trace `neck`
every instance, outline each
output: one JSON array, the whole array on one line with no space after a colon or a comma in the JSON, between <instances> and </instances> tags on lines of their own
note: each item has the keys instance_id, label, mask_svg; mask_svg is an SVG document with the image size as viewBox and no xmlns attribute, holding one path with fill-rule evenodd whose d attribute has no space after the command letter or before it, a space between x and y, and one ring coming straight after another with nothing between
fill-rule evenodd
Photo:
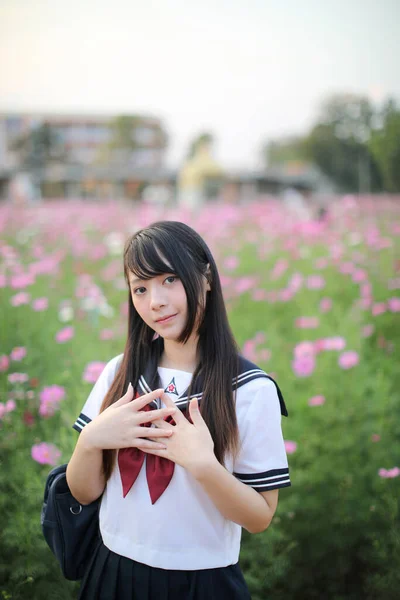
<instances>
[{"instance_id":1,"label":"neck","mask_svg":"<svg viewBox=\"0 0 400 600\"><path fill-rule=\"evenodd\" d=\"M194 372L197 366L198 360L198 354L197 350L198 342L198 338L195 339L189 338L189 340L184 344L171 340L164 339L164 350L159 362L159 366L167 368L173 368L190 372Z\"/></svg>"}]
</instances>

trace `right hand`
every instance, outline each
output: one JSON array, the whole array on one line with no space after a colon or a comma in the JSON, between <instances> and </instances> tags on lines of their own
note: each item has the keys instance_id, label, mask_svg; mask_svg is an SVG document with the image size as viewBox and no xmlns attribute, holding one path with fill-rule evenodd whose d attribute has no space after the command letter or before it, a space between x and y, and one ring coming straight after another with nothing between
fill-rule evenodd
<instances>
[{"instance_id":1,"label":"right hand","mask_svg":"<svg viewBox=\"0 0 400 600\"><path fill-rule=\"evenodd\" d=\"M144 407L162 395L164 390L160 388L133 400L133 389L130 383L127 392L116 402L110 406L84 427L81 434L90 448L103 449L117 449L131 447L154 449L166 448L162 441L158 442L143 439L148 437L155 438L170 437L174 432L152 427L143 427L142 424L161 419L174 414L176 408L165 408L148 411L142 411Z\"/></svg>"}]
</instances>

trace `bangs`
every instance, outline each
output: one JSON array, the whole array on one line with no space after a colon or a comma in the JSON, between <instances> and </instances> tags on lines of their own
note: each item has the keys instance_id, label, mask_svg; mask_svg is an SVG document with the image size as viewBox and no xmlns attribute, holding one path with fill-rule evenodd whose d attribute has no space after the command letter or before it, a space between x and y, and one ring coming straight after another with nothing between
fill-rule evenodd
<instances>
[{"instance_id":1,"label":"bangs","mask_svg":"<svg viewBox=\"0 0 400 600\"><path fill-rule=\"evenodd\" d=\"M133 240L125 255L125 261L127 272L131 271L136 277L143 280L147 280L165 273L176 273L173 263L167 255L164 248L160 248L151 237L142 235Z\"/></svg>"}]
</instances>

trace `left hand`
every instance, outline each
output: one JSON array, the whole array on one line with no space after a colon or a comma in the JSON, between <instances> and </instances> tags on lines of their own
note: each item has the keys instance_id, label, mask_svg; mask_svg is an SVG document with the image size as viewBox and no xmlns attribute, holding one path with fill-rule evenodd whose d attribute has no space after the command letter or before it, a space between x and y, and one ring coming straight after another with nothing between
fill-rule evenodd
<instances>
[{"instance_id":1,"label":"left hand","mask_svg":"<svg viewBox=\"0 0 400 600\"><path fill-rule=\"evenodd\" d=\"M172 417L177 424L173 425L161 419L153 421L157 428L168 430L172 430L173 434L169 437L161 438L157 438L157 441L165 444L166 449L151 449L141 448L144 452L166 458L178 464L193 473L198 469L216 460L214 452L214 443L209 430L199 410L197 397L189 402L189 412L193 425L178 408ZM175 403L167 394L163 393L161 399L168 408L175 408ZM148 435L148 439L153 439Z\"/></svg>"}]
</instances>

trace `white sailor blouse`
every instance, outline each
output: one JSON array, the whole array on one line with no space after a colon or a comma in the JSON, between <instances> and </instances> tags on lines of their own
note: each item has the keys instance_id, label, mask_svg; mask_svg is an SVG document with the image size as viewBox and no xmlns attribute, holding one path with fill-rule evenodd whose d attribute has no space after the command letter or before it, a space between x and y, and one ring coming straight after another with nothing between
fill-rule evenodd
<instances>
[{"instance_id":1,"label":"white sailor blouse","mask_svg":"<svg viewBox=\"0 0 400 600\"><path fill-rule=\"evenodd\" d=\"M103 493L100 510L100 529L105 545L118 554L157 568L188 570L223 567L238 562L240 548L241 526L223 517L199 483L182 467L166 459L147 454L137 449L123 449L118 452L118 461ZM238 377L232 383L236 393L236 410L241 448L235 461L229 455L225 457L225 468L242 482L261 492L290 486L289 469L281 427L281 415L288 416L284 400L277 384L256 365L240 356ZM122 354L108 362L92 390L73 426L78 432L99 414L100 407L122 360ZM187 390L193 374L180 370L158 367L159 384L184 413L188 404ZM151 391L149 374L154 366L150 366L140 378L136 392L141 395ZM192 391L201 404L201 380ZM159 401L148 409L163 405Z\"/></svg>"}]
</instances>

